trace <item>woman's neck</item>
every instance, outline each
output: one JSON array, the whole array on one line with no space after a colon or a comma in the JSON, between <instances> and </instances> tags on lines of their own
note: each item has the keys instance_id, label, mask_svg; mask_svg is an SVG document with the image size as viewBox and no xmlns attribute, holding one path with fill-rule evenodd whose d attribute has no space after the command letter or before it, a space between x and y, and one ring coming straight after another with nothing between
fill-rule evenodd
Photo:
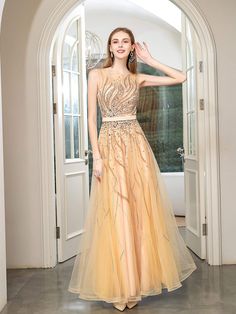
<instances>
[{"instance_id":1,"label":"woman's neck","mask_svg":"<svg viewBox=\"0 0 236 314\"><path fill-rule=\"evenodd\" d=\"M127 68L126 63L127 61L123 59L115 59L111 67L111 70L115 72L113 73L120 73L120 74L129 72L129 70Z\"/></svg>"}]
</instances>

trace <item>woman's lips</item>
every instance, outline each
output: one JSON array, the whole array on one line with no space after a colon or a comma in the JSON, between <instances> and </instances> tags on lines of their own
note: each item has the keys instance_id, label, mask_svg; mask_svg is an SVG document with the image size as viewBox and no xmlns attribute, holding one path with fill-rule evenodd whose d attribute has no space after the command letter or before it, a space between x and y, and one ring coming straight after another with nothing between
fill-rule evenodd
<instances>
[{"instance_id":1,"label":"woman's lips","mask_svg":"<svg viewBox=\"0 0 236 314\"><path fill-rule=\"evenodd\" d=\"M119 53L122 53L126 51L124 50L120 50L122 49L116 51Z\"/></svg>"}]
</instances>

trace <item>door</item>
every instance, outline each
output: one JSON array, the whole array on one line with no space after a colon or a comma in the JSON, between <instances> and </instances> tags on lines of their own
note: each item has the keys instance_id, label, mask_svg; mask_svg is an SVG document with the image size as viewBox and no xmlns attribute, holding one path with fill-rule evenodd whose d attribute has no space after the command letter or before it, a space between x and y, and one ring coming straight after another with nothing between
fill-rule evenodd
<instances>
[{"instance_id":1,"label":"door","mask_svg":"<svg viewBox=\"0 0 236 314\"><path fill-rule=\"evenodd\" d=\"M57 226L58 262L64 261L78 253L81 235L83 232L83 227L89 196L89 183L88 160L85 155L88 145L87 118L86 79L85 51L84 9L82 4L74 13L70 20L65 23L64 29L58 36L54 46L52 72L53 81L54 109L55 151L56 213Z\"/></svg>"},{"instance_id":2,"label":"door","mask_svg":"<svg viewBox=\"0 0 236 314\"><path fill-rule=\"evenodd\" d=\"M201 59L201 47L196 33L187 17L182 14L182 37L183 59L183 69L187 74L187 79L183 85L183 107L184 149L184 164L185 192L186 228L185 235L186 245L202 259L206 259L206 225L207 227L205 212L205 192L204 185L205 171L204 158L205 154L203 150L205 146L204 143L204 99L202 98L203 92L203 65Z\"/></svg>"}]
</instances>

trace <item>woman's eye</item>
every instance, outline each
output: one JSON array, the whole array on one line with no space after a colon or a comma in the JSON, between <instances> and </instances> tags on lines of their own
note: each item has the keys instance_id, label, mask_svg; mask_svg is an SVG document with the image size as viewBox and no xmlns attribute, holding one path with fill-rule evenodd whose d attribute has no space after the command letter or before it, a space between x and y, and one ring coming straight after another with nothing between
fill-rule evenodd
<instances>
[{"instance_id":1,"label":"woman's eye","mask_svg":"<svg viewBox=\"0 0 236 314\"><path fill-rule=\"evenodd\" d=\"M113 44L117 44L119 42L117 41L112 41ZM129 41L127 39L126 41L122 41L125 43L129 43Z\"/></svg>"}]
</instances>

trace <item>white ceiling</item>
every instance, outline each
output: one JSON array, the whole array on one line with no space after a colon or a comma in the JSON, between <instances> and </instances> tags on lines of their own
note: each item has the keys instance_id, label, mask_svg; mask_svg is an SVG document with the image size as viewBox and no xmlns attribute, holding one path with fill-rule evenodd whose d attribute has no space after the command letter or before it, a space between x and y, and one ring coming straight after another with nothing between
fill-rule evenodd
<instances>
[{"instance_id":1,"label":"white ceiling","mask_svg":"<svg viewBox=\"0 0 236 314\"><path fill-rule=\"evenodd\" d=\"M85 0L85 6L86 10L97 11L117 11L117 14L122 14L122 12L129 12L137 17L143 18L147 18L153 21L158 19L179 31L181 31L181 10L170 1L168 0Z\"/></svg>"}]
</instances>

